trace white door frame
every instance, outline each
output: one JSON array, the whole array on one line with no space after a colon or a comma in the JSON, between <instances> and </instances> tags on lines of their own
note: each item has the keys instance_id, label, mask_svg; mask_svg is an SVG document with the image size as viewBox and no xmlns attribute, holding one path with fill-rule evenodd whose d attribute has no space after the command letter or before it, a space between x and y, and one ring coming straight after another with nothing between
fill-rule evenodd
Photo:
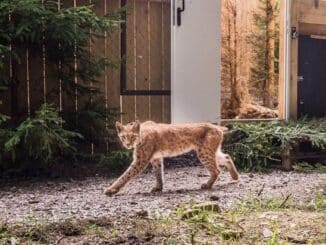
<instances>
[{"instance_id":1,"label":"white door frame","mask_svg":"<svg viewBox=\"0 0 326 245\"><path fill-rule=\"evenodd\" d=\"M221 0L185 0L185 10L182 14L182 26L177 26L177 8L182 6L182 0L171 0L171 119L172 123L197 122L203 121L215 123L220 121L220 68L220 45L218 45L220 38L220 20L219 18L221 10ZM193 98L186 96L196 89L198 97ZM212 23L217 26L210 34L205 27L212 29ZM184 27L194 28L194 32L198 31L199 34L193 33ZM209 11L216 11L211 14L208 15ZM194 19L189 18L191 13ZM203 19L198 17L203 14ZM202 46L197 44L202 42ZM186 40L180 40L185 37ZM195 47L193 50L189 47ZM205 67L200 65L206 64ZM189 87L186 84L188 81Z\"/></svg>"}]
</instances>

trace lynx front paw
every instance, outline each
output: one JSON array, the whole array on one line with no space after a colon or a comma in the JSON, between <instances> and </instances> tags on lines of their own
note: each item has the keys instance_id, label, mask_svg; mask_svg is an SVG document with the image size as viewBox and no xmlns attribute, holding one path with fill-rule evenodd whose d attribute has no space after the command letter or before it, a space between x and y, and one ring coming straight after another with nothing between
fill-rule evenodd
<instances>
[{"instance_id":1,"label":"lynx front paw","mask_svg":"<svg viewBox=\"0 0 326 245\"><path fill-rule=\"evenodd\" d=\"M213 188L211 187L213 186L206 184L208 183L205 183L201 185L201 189L205 189L205 190Z\"/></svg>"},{"instance_id":2,"label":"lynx front paw","mask_svg":"<svg viewBox=\"0 0 326 245\"><path fill-rule=\"evenodd\" d=\"M162 192L163 188L161 187L155 187L151 189L151 193L153 193Z\"/></svg>"},{"instance_id":3,"label":"lynx front paw","mask_svg":"<svg viewBox=\"0 0 326 245\"><path fill-rule=\"evenodd\" d=\"M114 188L107 188L109 189L105 190L104 194L108 196L111 196L117 193L119 190Z\"/></svg>"}]
</instances>

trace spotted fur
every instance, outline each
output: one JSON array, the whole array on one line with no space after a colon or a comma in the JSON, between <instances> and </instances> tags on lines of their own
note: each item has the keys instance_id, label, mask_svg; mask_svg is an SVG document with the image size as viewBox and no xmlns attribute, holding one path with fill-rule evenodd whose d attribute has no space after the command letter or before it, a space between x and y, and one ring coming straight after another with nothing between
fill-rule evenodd
<instances>
[{"instance_id":1,"label":"spotted fur","mask_svg":"<svg viewBox=\"0 0 326 245\"><path fill-rule=\"evenodd\" d=\"M154 174L156 178L156 185L152 190L152 192L162 191L163 187L163 158L176 156L190 151L195 150L200 161L206 167L210 174L209 180L200 187L203 189L210 189L220 174L220 165L226 166L232 178L238 180L238 173L230 156L221 152L221 145L223 138L223 132L227 131L227 128L206 123L184 124L160 124L150 121L142 123L137 121L124 125L118 122L116 124L118 135L123 145L128 149L133 149L133 161L129 167L104 193L110 195L117 193L126 183L145 169L150 164L152 165Z\"/></svg>"}]
</instances>

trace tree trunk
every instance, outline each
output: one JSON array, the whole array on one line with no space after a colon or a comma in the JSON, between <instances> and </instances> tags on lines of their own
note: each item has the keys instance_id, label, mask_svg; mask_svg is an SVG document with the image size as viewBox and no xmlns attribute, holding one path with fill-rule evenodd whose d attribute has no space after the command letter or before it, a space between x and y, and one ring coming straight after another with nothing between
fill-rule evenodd
<instances>
[{"instance_id":1,"label":"tree trunk","mask_svg":"<svg viewBox=\"0 0 326 245\"><path fill-rule=\"evenodd\" d=\"M224 28L224 36L222 46L223 53L222 62L222 68L223 66L222 75L225 82L226 80L226 86L230 88L230 94L229 103L223 105L224 116L229 117L234 117L239 114L241 109L242 105L247 103L251 103L251 99L249 95L248 83L243 79L239 76L240 72L240 63L243 61L239 54L239 50L241 52L238 40L242 38L238 31L238 0L223 0L223 17L225 23Z\"/></svg>"},{"instance_id":2,"label":"tree trunk","mask_svg":"<svg viewBox=\"0 0 326 245\"><path fill-rule=\"evenodd\" d=\"M264 93L263 100L264 106L269 107L267 108L272 108L274 107L273 103L274 91L275 87L274 70L274 64L275 56L274 52L275 46L275 37L274 33L275 27L275 21L274 12L275 0L267 0L266 3L266 51L265 55L266 63L265 69L267 74L266 79L264 82Z\"/></svg>"},{"instance_id":3,"label":"tree trunk","mask_svg":"<svg viewBox=\"0 0 326 245\"><path fill-rule=\"evenodd\" d=\"M233 74L231 82L231 108L234 110L238 110L240 107L241 102L240 99L241 99L239 94L237 82L238 76L237 72L238 68L238 63L237 65L238 60L237 49L238 48L237 41L238 37L237 32L237 7L236 3L233 2L231 7L233 22L233 44L232 65L232 74Z\"/></svg>"}]
</instances>

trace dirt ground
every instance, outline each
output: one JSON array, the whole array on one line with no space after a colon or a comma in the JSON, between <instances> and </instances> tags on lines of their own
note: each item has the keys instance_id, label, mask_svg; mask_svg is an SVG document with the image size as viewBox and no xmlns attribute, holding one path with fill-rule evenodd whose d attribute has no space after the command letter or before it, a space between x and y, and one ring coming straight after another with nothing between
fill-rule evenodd
<instances>
[{"instance_id":1,"label":"dirt ground","mask_svg":"<svg viewBox=\"0 0 326 245\"><path fill-rule=\"evenodd\" d=\"M285 198L288 194L298 204L306 204L312 202L317 192L326 192L326 174L311 174L275 171L268 174L248 173L241 174L240 181L233 182L225 170L219 180L214 186L212 190L200 190L200 185L208 179L207 171L201 166L169 169L165 170L165 185L163 194L153 194L149 193L155 182L154 176L149 172L141 175L132 181L117 195L108 197L103 194L104 190L114 179L98 178L89 178L82 180L72 180L64 182L57 181L39 182L22 182L17 185L9 184L0 187L0 221L8 223L29 223L33 220L42 223L55 222L70 219L85 219L103 217L109 217L113 219L132 217L138 213L148 210L154 210L158 212L165 212L174 209L182 204L191 202L200 203L211 201L217 202L222 209L227 209L241 200L241 198L259 193L268 198Z\"/></svg>"}]
</instances>

